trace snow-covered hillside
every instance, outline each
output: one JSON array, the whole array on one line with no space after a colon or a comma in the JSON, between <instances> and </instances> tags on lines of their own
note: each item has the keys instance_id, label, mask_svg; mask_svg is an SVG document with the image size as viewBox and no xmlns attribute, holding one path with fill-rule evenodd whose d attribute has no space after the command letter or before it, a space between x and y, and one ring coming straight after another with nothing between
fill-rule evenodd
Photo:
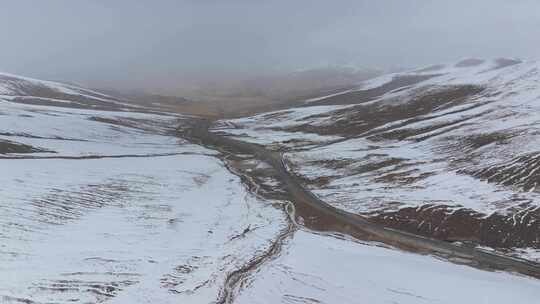
<instances>
[{"instance_id":1,"label":"snow-covered hillside","mask_svg":"<svg viewBox=\"0 0 540 304\"><path fill-rule=\"evenodd\" d=\"M0 303L359 303L462 303L529 303L540 297L539 280L510 273L484 271L425 255L404 252L385 244L361 241L330 231L324 233L312 231L294 220L294 205L286 197L282 182L270 174L272 166L259 162L253 155L233 154L206 148L178 137L178 129L191 124L193 117L170 113L74 86L2 74L0 84ZM525 240L518 246L492 246L531 258L537 255L536 243L526 241L523 229L535 230L535 207L540 206L534 186L535 154L534 89L534 74L524 75L537 64L527 63L491 70L499 63L488 62L473 66L440 68L427 70L383 77L364 84L363 88L306 102L304 107L218 123L213 131L256 142L284 151L291 171L304 177L307 187L336 206L361 213L399 228L422 227L463 228L467 235L447 233L459 241L473 240L475 245L494 245L512 232L512 241ZM478 233L474 225L495 229L503 222L513 229L488 233L478 241L469 232ZM449 224L433 223L441 212ZM399 87L383 93L381 87L394 87L398 76ZM356 100L354 104L343 103L339 95ZM443 238L428 229L418 232ZM421 225L415 211L425 215ZM452 221L459 214L460 225Z\"/></svg>"},{"instance_id":2,"label":"snow-covered hillside","mask_svg":"<svg viewBox=\"0 0 540 304\"><path fill-rule=\"evenodd\" d=\"M45 81L6 73L0 73L0 98L14 102L26 104L43 105L64 107L77 108L87 108L103 110L127 110L136 108L132 104L128 104L117 98L88 89L73 85L49 81ZM139 106L137 110L142 110Z\"/></svg>"},{"instance_id":3,"label":"snow-covered hillside","mask_svg":"<svg viewBox=\"0 0 540 304\"><path fill-rule=\"evenodd\" d=\"M287 224L286 217L280 209L248 192L238 177L228 171L215 152L185 141L176 136L176 127L188 117L175 114L157 113L149 114L152 110L120 104L112 97L66 85L12 76L2 75L0 79L0 185L0 303L174 303L209 303L218 298L228 274L247 262L269 247L275 237ZM247 227L256 228L256 233L245 233Z\"/></svg>"},{"instance_id":4,"label":"snow-covered hillside","mask_svg":"<svg viewBox=\"0 0 540 304\"><path fill-rule=\"evenodd\" d=\"M306 101L305 106L233 120L221 121L213 130L244 140L267 144L285 152L291 170L304 177L307 185L322 198L338 207L369 216L374 220L389 226L446 240L468 242L518 254L531 258L538 256L540 233L540 188L537 188L540 145L540 62L521 62L507 59L485 60L468 59L454 64L439 65L413 71L382 76L360 85L358 89Z\"/></svg>"}]
</instances>

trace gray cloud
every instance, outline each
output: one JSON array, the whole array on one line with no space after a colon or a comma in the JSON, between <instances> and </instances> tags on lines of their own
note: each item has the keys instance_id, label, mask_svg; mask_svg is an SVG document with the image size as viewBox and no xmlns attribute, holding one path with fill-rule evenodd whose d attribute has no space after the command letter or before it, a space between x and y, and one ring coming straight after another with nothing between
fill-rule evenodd
<instances>
[{"instance_id":1,"label":"gray cloud","mask_svg":"<svg viewBox=\"0 0 540 304\"><path fill-rule=\"evenodd\" d=\"M92 85L129 87L172 88L191 79L203 78L209 75L231 75L283 71L327 65L351 65L371 67L417 66L468 57L512 57L535 58L540 50L540 2L535 0L501 0L453 1L405 0L352 1L283 0L273 1L239 0L217 1L208 0L186 1L89 0L85 1L57 0L41 1L19 0L1 2L0 13L0 70L45 78L71 80Z\"/></svg>"}]
</instances>

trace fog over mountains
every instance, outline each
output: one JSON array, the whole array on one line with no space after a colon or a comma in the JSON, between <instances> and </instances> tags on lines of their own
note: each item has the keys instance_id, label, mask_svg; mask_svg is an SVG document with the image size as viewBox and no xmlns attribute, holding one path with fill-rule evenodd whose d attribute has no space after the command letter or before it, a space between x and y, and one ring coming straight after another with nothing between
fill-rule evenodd
<instances>
[{"instance_id":1,"label":"fog over mountains","mask_svg":"<svg viewBox=\"0 0 540 304\"><path fill-rule=\"evenodd\" d=\"M524 59L535 58L540 50L540 31L540 2L532 0L427 1L423 0L403 1L359 1L345 0L336 2L303 0L299 1L180 1L164 0L157 3L127 1L92 1L76 2L64 0L41 2L23 0L4 4L0 13L0 35L6 43L0 49L0 71L41 78L77 82L90 87L112 87L124 89L148 89L161 93L181 95L182 91L210 82L226 82L231 79L249 79L274 73L285 74L296 71L330 66L381 69L412 67L473 57L519 57Z\"/></svg>"}]
</instances>

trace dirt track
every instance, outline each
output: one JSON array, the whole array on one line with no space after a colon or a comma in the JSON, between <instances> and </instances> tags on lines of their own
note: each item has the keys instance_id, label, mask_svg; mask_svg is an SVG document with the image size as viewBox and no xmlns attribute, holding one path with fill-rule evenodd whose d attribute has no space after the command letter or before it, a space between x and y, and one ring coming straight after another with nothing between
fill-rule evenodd
<instances>
[{"instance_id":1,"label":"dirt track","mask_svg":"<svg viewBox=\"0 0 540 304\"><path fill-rule=\"evenodd\" d=\"M256 158L269 164L276 170L278 176L286 186L290 197L295 207L298 221L308 228L319 231L329 231L341 233L365 240L378 241L405 250L425 254L429 254L441 257L453 262L489 270L500 270L514 272L540 278L540 265L526 260L495 254L482 250L428 238L388 228L382 225L374 223L361 216L338 209L321 200L302 186L297 177L287 169L287 165L280 154L266 149L261 145L249 143L217 135L209 132L210 121L202 119L193 119L191 126L180 131L182 136L188 139L213 148L226 151L230 153L251 154Z\"/></svg>"}]
</instances>

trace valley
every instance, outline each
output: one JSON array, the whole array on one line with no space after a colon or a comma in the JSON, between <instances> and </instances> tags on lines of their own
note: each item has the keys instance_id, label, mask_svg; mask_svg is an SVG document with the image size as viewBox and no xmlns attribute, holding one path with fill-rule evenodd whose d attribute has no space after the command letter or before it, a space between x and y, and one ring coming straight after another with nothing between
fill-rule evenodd
<instances>
[{"instance_id":1,"label":"valley","mask_svg":"<svg viewBox=\"0 0 540 304\"><path fill-rule=\"evenodd\" d=\"M154 103L134 102L81 87L5 74L0 76L0 181L0 299L2 303L355 303L360 299L372 303L451 303L473 301L477 303L528 303L539 295L538 212L540 204L537 195L537 120L539 69L537 63L498 59L467 61L380 76L339 92L295 102L286 107L236 118L195 116Z\"/></svg>"}]
</instances>

